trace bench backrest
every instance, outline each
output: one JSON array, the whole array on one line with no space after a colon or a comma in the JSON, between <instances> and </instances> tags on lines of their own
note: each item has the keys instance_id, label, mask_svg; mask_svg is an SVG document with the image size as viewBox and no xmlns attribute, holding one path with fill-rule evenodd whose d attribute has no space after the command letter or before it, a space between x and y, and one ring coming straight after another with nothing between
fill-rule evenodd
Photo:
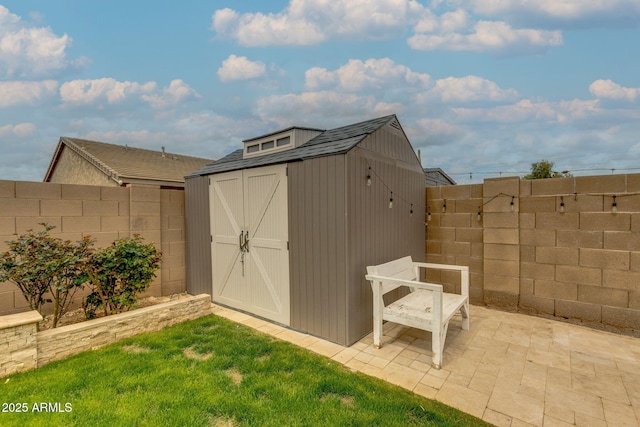
<instances>
[{"instance_id":1,"label":"bench backrest","mask_svg":"<svg viewBox=\"0 0 640 427\"><path fill-rule=\"evenodd\" d=\"M367 273L371 275L375 275L392 278L406 280L417 280L415 270L411 256L408 256L382 264L374 266L367 266ZM383 282L382 289L382 295L383 295L401 286L402 285L384 284Z\"/></svg>"}]
</instances>

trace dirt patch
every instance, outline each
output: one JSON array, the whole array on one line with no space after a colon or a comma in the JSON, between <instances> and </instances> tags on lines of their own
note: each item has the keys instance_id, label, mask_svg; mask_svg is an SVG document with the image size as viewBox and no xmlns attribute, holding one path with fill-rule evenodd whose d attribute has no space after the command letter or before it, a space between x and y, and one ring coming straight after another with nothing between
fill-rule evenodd
<instances>
[{"instance_id":1,"label":"dirt patch","mask_svg":"<svg viewBox=\"0 0 640 427\"><path fill-rule=\"evenodd\" d=\"M256 359L256 360L260 362L264 362L270 359L270 354L267 353L267 354L261 356Z\"/></svg>"},{"instance_id":2,"label":"dirt patch","mask_svg":"<svg viewBox=\"0 0 640 427\"><path fill-rule=\"evenodd\" d=\"M354 398L351 396L346 395L342 395L335 393L326 393L321 396L320 401L324 402L328 400L338 400L344 405L351 408L354 407Z\"/></svg>"},{"instance_id":3,"label":"dirt patch","mask_svg":"<svg viewBox=\"0 0 640 427\"><path fill-rule=\"evenodd\" d=\"M151 351L148 347L140 346L136 344L131 344L133 345L127 345L122 347L122 350L129 353L146 353L150 351Z\"/></svg>"},{"instance_id":4,"label":"dirt patch","mask_svg":"<svg viewBox=\"0 0 640 427\"><path fill-rule=\"evenodd\" d=\"M135 303L135 308L141 308L155 305L171 301L187 298L189 295L186 293L181 293L168 296L156 297L153 296L140 299ZM79 323L87 320L83 309L79 308L68 312L58 320L58 327ZM39 322L38 329L40 331L51 329L53 324L53 315L47 315L43 320ZM104 317L104 316L101 312L97 313L97 318Z\"/></svg>"},{"instance_id":5,"label":"dirt patch","mask_svg":"<svg viewBox=\"0 0 640 427\"><path fill-rule=\"evenodd\" d=\"M183 350L183 352L184 356L190 359L201 361L205 361L211 358L213 354L214 353L208 353L202 354L197 352L192 348L194 347L188 347Z\"/></svg>"},{"instance_id":6,"label":"dirt patch","mask_svg":"<svg viewBox=\"0 0 640 427\"><path fill-rule=\"evenodd\" d=\"M219 416L215 415L217 416L209 416L209 426L216 427L234 427L238 425L238 424L234 419L227 417Z\"/></svg>"},{"instance_id":7,"label":"dirt patch","mask_svg":"<svg viewBox=\"0 0 640 427\"><path fill-rule=\"evenodd\" d=\"M234 368L229 368L231 369L226 370L226 374L232 381L235 385L238 385L242 382L243 376L241 373Z\"/></svg>"}]
</instances>

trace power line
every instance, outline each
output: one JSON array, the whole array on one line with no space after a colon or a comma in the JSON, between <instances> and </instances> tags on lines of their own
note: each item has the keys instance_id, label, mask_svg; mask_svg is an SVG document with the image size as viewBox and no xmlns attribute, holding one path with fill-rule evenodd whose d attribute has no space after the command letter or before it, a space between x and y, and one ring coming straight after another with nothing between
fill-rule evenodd
<instances>
[{"instance_id":1,"label":"power line","mask_svg":"<svg viewBox=\"0 0 640 427\"><path fill-rule=\"evenodd\" d=\"M518 175L531 173L530 169L529 171L471 171L467 172L451 173L447 172L448 175L453 176L469 176L472 180L474 175L486 176L487 175L501 175L514 174ZM561 171L561 173L586 172L609 171L613 174L617 171L633 171L640 170L640 167L628 168L590 168L570 169Z\"/></svg>"}]
</instances>

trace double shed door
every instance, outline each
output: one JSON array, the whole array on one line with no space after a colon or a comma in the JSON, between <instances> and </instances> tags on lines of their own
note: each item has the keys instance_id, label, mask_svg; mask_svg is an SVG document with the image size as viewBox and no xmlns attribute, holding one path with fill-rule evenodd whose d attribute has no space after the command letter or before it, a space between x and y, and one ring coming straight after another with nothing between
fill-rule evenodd
<instances>
[{"instance_id":1,"label":"double shed door","mask_svg":"<svg viewBox=\"0 0 640 427\"><path fill-rule=\"evenodd\" d=\"M213 301L249 312L286 325L290 324L288 231L286 164L216 174L211 177L209 192L211 213Z\"/></svg>"}]
</instances>

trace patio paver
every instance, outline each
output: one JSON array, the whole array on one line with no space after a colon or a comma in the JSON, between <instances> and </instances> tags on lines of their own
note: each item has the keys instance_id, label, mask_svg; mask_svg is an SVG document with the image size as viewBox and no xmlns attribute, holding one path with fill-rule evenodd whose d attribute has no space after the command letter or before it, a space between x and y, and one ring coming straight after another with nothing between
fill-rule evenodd
<instances>
[{"instance_id":1,"label":"patio paver","mask_svg":"<svg viewBox=\"0 0 640 427\"><path fill-rule=\"evenodd\" d=\"M213 313L330 357L355 371L378 377L429 398L437 400L500 426L640 426L640 339L547 319L471 306L471 331L461 331L459 318L454 318L450 324L444 351L443 369L437 370L431 367L431 333L389 323L384 325L383 348L375 349L370 334L349 348L309 335L288 329L224 307L213 305Z\"/></svg>"}]
</instances>

